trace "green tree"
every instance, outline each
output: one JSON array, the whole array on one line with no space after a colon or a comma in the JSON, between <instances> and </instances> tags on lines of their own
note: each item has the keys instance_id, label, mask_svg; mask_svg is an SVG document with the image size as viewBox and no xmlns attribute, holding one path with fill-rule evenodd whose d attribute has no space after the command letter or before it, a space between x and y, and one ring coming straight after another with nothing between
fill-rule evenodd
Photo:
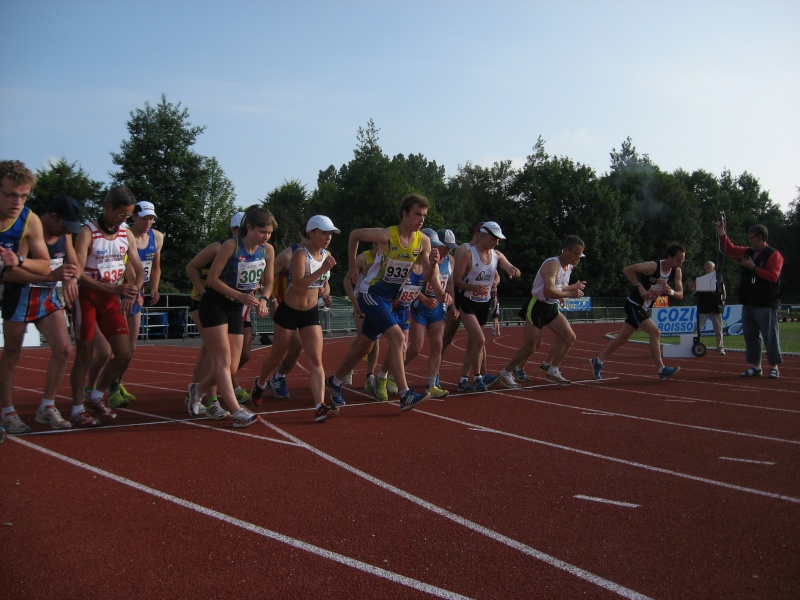
<instances>
[{"instance_id":1,"label":"green tree","mask_svg":"<svg viewBox=\"0 0 800 600\"><path fill-rule=\"evenodd\" d=\"M110 174L115 184L123 184L130 188L137 198L150 200L155 204L158 217L156 228L165 232L162 265L162 281L168 281L183 288L187 286L184 262L199 251L206 241L198 233L198 224L204 223L209 215L204 214L204 199L202 192L208 179L203 157L191 149L205 127L191 125L187 108L181 108L181 103L171 104L162 94L160 103L153 107L146 101L143 108L132 111L127 126L130 137L122 142L120 153L110 153L119 170Z\"/></svg>"},{"instance_id":2,"label":"green tree","mask_svg":"<svg viewBox=\"0 0 800 600\"><path fill-rule=\"evenodd\" d=\"M52 198L59 195L68 195L73 197L84 206L84 213L87 218L96 212L101 205L104 192L102 183L90 179L87 173L75 162L69 163L63 156L60 160L46 168L36 171L37 183L30 198L27 203L34 212L41 215L47 211Z\"/></svg>"},{"instance_id":3,"label":"green tree","mask_svg":"<svg viewBox=\"0 0 800 600\"><path fill-rule=\"evenodd\" d=\"M285 181L285 182L266 196L264 204L275 216L278 223L278 228L273 234L271 241L277 252L297 241L297 233L304 225L312 215L309 209L309 195L304 185L297 180Z\"/></svg>"},{"instance_id":4,"label":"green tree","mask_svg":"<svg viewBox=\"0 0 800 600\"><path fill-rule=\"evenodd\" d=\"M406 183L408 188L427 197L430 203L430 207L426 221L426 226L438 229L444 226L444 221L440 211L440 204L447 194L447 186L444 167L439 165L434 161L429 161L421 154L411 154L406 157L401 153L392 158L392 167Z\"/></svg>"},{"instance_id":5,"label":"green tree","mask_svg":"<svg viewBox=\"0 0 800 600\"><path fill-rule=\"evenodd\" d=\"M334 236L330 249L333 255L341 265L347 265L347 249L348 233L355 229L366 227L388 227L399 222L399 206L401 198L413 190L404 179L401 171L382 150L379 144L379 130L371 119L365 128L359 127L357 133L357 143L353 159L338 170L335 176L324 180L322 189L312 196L312 206L321 213L331 217L335 224L344 234ZM334 293L342 293L341 277L334 276L331 284ZM329 178L332 174L329 168L325 173Z\"/></svg>"},{"instance_id":6,"label":"green tree","mask_svg":"<svg viewBox=\"0 0 800 600\"><path fill-rule=\"evenodd\" d=\"M236 195L233 184L226 176L215 157L202 157L202 169L204 176L198 183L198 193L202 203L202 214L206 216L199 224L198 233L204 241L208 242L228 237L231 216L237 212L235 207Z\"/></svg>"},{"instance_id":7,"label":"green tree","mask_svg":"<svg viewBox=\"0 0 800 600\"><path fill-rule=\"evenodd\" d=\"M444 227L453 230L458 240L465 242L471 239L475 225L482 221L497 221L505 231L513 218L513 200L510 195L509 190L516 172L511 168L511 161L498 161L488 168L474 165L470 162L459 166L457 174L447 181L448 190L446 195L440 199L439 208Z\"/></svg>"},{"instance_id":8,"label":"green tree","mask_svg":"<svg viewBox=\"0 0 800 600\"><path fill-rule=\"evenodd\" d=\"M540 137L516 178L513 189L516 202L509 229L512 234L508 242L506 254L520 265L524 265L525 279L528 288L540 265L546 258L559 254L564 237L573 234L580 236L586 244L587 258L577 267L576 276L588 282L587 294L597 297L621 294L623 283L619 271L631 261L631 241L623 226L621 215L622 195L600 183L593 169L564 157L549 156L545 150L544 142Z\"/></svg>"},{"instance_id":9,"label":"green tree","mask_svg":"<svg viewBox=\"0 0 800 600\"><path fill-rule=\"evenodd\" d=\"M780 251L784 258L784 267L782 272L783 288L782 302L786 304L800 304L800 245L798 241L800 237L800 187L797 187L795 199L790 205L786 215L785 225L782 232L776 238L771 236L770 243Z\"/></svg>"},{"instance_id":10,"label":"green tree","mask_svg":"<svg viewBox=\"0 0 800 600\"><path fill-rule=\"evenodd\" d=\"M626 138L620 151L613 150L611 154L611 173L602 181L614 190L633 201L622 215L624 229L633 242L634 262L647 261L663 257L664 250L670 242L679 242L684 246L690 259L697 256L700 246L700 212L698 204L693 200L680 177L663 172L652 163L648 155L639 155L630 138Z\"/></svg>"}]
</instances>

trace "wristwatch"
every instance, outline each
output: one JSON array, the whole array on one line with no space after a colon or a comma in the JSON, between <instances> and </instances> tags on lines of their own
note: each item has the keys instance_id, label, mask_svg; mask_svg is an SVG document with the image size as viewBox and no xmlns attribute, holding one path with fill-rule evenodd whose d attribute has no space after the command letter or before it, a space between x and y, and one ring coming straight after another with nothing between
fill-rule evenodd
<instances>
[{"instance_id":1,"label":"wristwatch","mask_svg":"<svg viewBox=\"0 0 800 600\"><path fill-rule=\"evenodd\" d=\"M21 255L17 255L18 261L18 266L22 266L25 260L25 259L26 258Z\"/></svg>"}]
</instances>

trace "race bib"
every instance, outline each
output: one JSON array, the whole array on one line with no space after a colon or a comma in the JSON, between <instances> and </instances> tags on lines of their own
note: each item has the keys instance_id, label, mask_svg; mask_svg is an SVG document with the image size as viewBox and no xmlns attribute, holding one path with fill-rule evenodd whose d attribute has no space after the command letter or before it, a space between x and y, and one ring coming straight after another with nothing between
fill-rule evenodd
<instances>
[{"instance_id":1,"label":"race bib","mask_svg":"<svg viewBox=\"0 0 800 600\"><path fill-rule=\"evenodd\" d=\"M122 261L110 260L104 262L98 266L98 271L91 274L93 279L110 284L115 284L123 278L124 270L124 265Z\"/></svg>"},{"instance_id":2,"label":"race bib","mask_svg":"<svg viewBox=\"0 0 800 600\"><path fill-rule=\"evenodd\" d=\"M398 298L397 301L398 306L410 306L417 297L418 293L422 290L422 285L414 285L406 284L402 289Z\"/></svg>"},{"instance_id":3,"label":"race bib","mask_svg":"<svg viewBox=\"0 0 800 600\"><path fill-rule=\"evenodd\" d=\"M144 283L149 283L151 276L153 261L151 260L142 261L145 279L144 277Z\"/></svg>"},{"instance_id":4,"label":"race bib","mask_svg":"<svg viewBox=\"0 0 800 600\"><path fill-rule=\"evenodd\" d=\"M43 288L47 288L62 287L62 281L58 281L56 282L46 282L35 284L31 284L31 287ZM50 263L51 272L61 267L64 261L63 257L58 258L51 258Z\"/></svg>"},{"instance_id":5,"label":"race bib","mask_svg":"<svg viewBox=\"0 0 800 600\"><path fill-rule=\"evenodd\" d=\"M387 263L385 273L383 279L384 282L398 285L404 283L407 278L413 263L391 259Z\"/></svg>"},{"instance_id":6,"label":"race bib","mask_svg":"<svg viewBox=\"0 0 800 600\"><path fill-rule=\"evenodd\" d=\"M258 288L266 266L266 260L263 259L254 261L238 263L237 274L237 280L236 289L243 291L252 291Z\"/></svg>"}]
</instances>

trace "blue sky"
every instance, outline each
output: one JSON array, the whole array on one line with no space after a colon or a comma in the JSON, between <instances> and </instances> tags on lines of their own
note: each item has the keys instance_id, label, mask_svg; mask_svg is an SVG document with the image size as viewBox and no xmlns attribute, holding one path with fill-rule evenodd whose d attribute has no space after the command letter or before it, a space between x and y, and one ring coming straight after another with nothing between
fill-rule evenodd
<instances>
[{"instance_id":1,"label":"blue sky","mask_svg":"<svg viewBox=\"0 0 800 600\"><path fill-rule=\"evenodd\" d=\"M521 164L541 135L549 153L592 166L600 176L609 169L609 153L630 135L636 148L661 168L753 174L775 202L786 208L800 187L800 2L793 1L563 1L367 1L219 2L172 0L127 2L4 1L0 51L4 65L0 94L0 157L20 159L36 170L61 157L78 162L92 178L107 183L114 167L110 156L128 136L125 125L131 111L159 101L162 94L188 108L192 124L207 126L194 150L217 159L237 190L237 205L247 206L287 180L300 180L312 191L319 170L351 160L358 130L372 118L380 131L380 144L387 155L419 153L445 167L450 177L466 162L486 166L505 158Z\"/></svg>"}]
</instances>

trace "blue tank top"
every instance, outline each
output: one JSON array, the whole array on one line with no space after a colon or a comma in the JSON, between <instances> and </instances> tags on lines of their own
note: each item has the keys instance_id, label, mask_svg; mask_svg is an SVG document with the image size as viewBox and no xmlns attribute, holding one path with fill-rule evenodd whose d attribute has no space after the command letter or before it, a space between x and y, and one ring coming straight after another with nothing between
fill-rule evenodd
<instances>
[{"instance_id":1,"label":"blue tank top","mask_svg":"<svg viewBox=\"0 0 800 600\"><path fill-rule=\"evenodd\" d=\"M261 278L266 267L266 251L263 246L259 246L254 253L248 253L242 244L241 238L237 238L234 252L227 262L220 277L222 281L232 288L244 292L253 292L259 287Z\"/></svg>"},{"instance_id":2,"label":"blue tank top","mask_svg":"<svg viewBox=\"0 0 800 600\"><path fill-rule=\"evenodd\" d=\"M156 255L157 249L153 230L148 230L148 245L144 248L137 248L140 260L143 266L145 276L144 283L149 283L151 276L152 266Z\"/></svg>"},{"instance_id":3,"label":"blue tank top","mask_svg":"<svg viewBox=\"0 0 800 600\"><path fill-rule=\"evenodd\" d=\"M13 222L5 229L0 232L0 246L11 250L16 253L19 249L19 245L22 237L26 231L29 218L32 210L27 206L23 206L22 210L14 222ZM0 267L0 281L2 281L2 267Z\"/></svg>"}]
</instances>

